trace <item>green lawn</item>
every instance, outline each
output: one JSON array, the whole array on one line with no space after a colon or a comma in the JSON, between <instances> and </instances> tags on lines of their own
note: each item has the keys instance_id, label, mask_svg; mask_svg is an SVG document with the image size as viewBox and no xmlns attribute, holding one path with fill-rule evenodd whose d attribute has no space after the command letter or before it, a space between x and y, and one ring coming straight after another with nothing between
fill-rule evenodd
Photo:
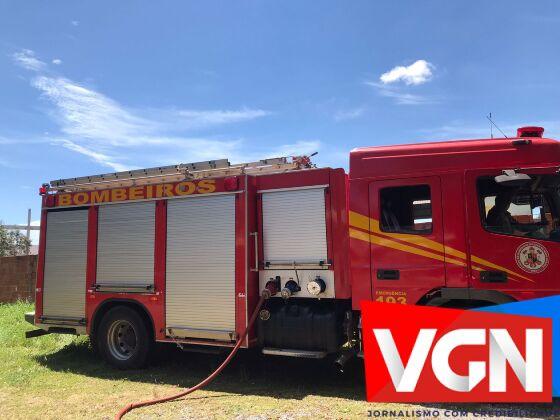
<instances>
[{"instance_id":1,"label":"green lawn","mask_svg":"<svg viewBox=\"0 0 560 420\"><path fill-rule=\"evenodd\" d=\"M27 340L23 337L25 330L34 328L23 321L23 313L34 309L30 303L0 305L0 415L4 418L35 418L39 419L80 418L112 418L118 409L130 402L169 394L193 385L202 379L218 365L224 356L180 352L172 347L162 348L151 367L145 370L122 372L112 369L99 359L91 349L87 338L61 335L49 335ZM290 419L309 418L365 418L369 409L411 409L419 407L392 404L369 404L364 401L364 381L361 364L356 362L350 366L345 375L337 374L327 361L264 357L255 352L240 352L232 364L206 389L176 401L134 411L125 418L175 418L188 419L211 418L259 419L274 418ZM479 409L479 405L461 409Z\"/></svg>"}]
</instances>

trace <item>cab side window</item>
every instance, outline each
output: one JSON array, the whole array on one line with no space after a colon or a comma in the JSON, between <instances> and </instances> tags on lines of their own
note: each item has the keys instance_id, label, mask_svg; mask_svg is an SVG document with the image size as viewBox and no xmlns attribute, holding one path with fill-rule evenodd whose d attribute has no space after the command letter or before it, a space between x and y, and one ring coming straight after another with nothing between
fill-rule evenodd
<instances>
[{"instance_id":1,"label":"cab side window","mask_svg":"<svg viewBox=\"0 0 560 420\"><path fill-rule=\"evenodd\" d=\"M477 185L482 222L484 228L491 232L509 235L548 240L559 240L558 231L555 231L555 221L557 217L551 205L551 199L558 191L551 186L546 176L542 176L536 187L531 186L514 188L501 186L491 177L482 177L478 179Z\"/></svg>"},{"instance_id":2,"label":"cab side window","mask_svg":"<svg viewBox=\"0 0 560 420\"><path fill-rule=\"evenodd\" d=\"M429 185L417 185L413 186L404 186L385 188L381 189L380 194L380 226L382 231L394 233L423 234L430 234L432 231L432 218L431 193Z\"/></svg>"}]
</instances>

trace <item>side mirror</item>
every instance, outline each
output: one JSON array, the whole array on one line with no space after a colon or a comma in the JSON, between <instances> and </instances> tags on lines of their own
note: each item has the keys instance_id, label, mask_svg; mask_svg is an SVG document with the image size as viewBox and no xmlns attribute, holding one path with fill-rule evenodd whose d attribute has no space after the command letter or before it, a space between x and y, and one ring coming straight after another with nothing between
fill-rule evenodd
<instances>
[{"instance_id":1,"label":"side mirror","mask_svg":"<svg viewBox=\"0 0 560 420\"><path fill-rule=\"evenodd\" d=\"M515 172L515 170L504 170L502 175L497 176L493 179L500 185L506 187L522 187L528 185L532 180L530 176L526 174L520 173Z\"/></svg>"}]
</instances>

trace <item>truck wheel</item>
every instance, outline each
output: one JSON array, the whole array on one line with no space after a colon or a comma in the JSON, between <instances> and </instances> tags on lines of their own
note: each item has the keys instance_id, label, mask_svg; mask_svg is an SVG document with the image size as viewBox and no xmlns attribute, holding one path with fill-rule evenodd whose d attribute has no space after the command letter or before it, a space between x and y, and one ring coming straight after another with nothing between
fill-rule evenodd
<instances>
[{"instance_id":1,"label":"truck wheel","mask_svg":"<svg viewBox=\"0 0 560 420\"><path fill-rule=\"evenodd\" d=\"M119 369L137 369L145 366L149 358L153 344L153 340L144 321L137 311L123 306L118 306L108 311L102 319L97 332L95 341L97 342L98 351L109 364Z\"/></svg>"}]
</instances>

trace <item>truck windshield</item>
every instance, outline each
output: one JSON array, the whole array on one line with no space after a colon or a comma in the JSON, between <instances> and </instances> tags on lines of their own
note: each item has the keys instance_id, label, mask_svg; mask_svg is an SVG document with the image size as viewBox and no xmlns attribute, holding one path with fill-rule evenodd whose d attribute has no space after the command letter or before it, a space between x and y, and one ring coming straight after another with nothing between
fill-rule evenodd
<instances>
[{"instance_id":1,"label":"truck windshield","mask_svg":"<svg viewBox=\"0 0 560 420\"><path fill-rule=\"evenodd\" d=\"M545 240L560 241L559 217L560 199L559 191L560 185L560 175L531 175L531 182L522 187L506 187L499 184L490 176L479 178L477 184L482 223L486 230L497 233Z\"/></svg>"}]
</instances>

